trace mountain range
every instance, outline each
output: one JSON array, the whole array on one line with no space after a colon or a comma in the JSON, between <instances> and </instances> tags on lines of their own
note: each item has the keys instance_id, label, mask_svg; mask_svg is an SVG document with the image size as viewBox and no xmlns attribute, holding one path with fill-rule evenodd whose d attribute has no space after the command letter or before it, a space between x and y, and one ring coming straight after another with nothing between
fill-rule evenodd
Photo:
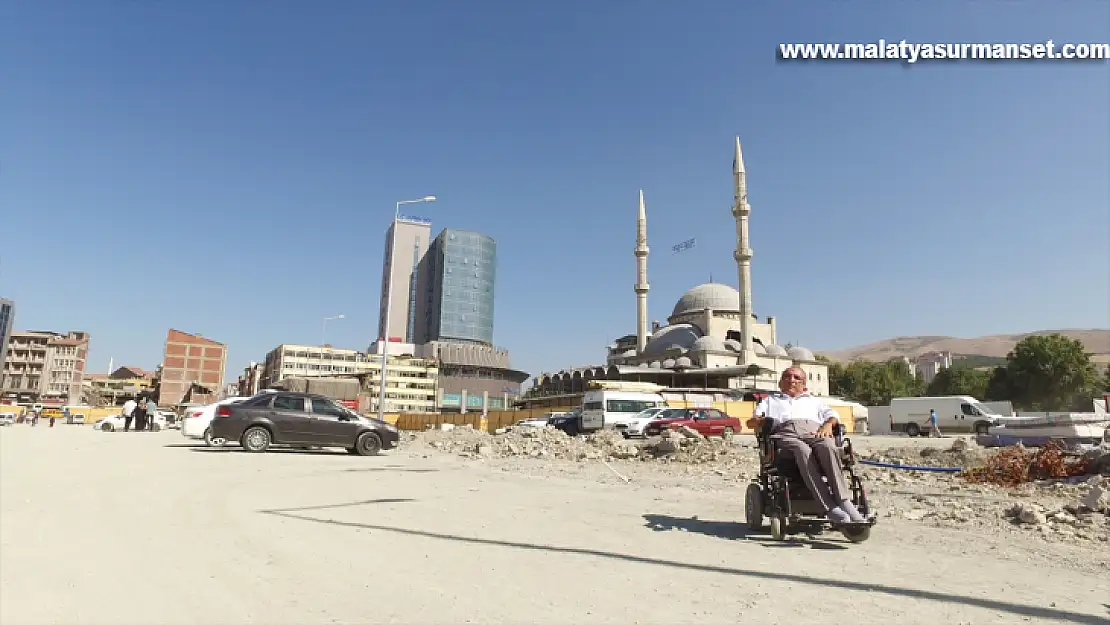
<instances>
[{"instance_id":1,"label":"mountain range","mask_svg":"<svg viewBox=\"0 0 1110 625\"><path fill-rule=\"evenodd\" d=\"M1065 329L1061 330L1047 330L1018 334L1005 334L966 338L946 336L920 336L898 337L854 347L819 352L834 361L849 361L858 359L880 361L903 356L913 358L924 353L934 351L950 351L954 358L967 357L981 357L977 360L1004 358L1020 340L1033 335L1044 335L1056 333L1081 341L1092 355L1092 360L1098 363L1110 363L1110 329Z\"/></svg>"}]
</instances>

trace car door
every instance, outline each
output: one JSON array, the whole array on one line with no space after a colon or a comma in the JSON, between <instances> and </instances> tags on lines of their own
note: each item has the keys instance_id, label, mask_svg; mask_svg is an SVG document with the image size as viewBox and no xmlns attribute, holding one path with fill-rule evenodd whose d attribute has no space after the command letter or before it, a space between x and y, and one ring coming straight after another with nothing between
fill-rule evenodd
<instances>
[{"instance_id":1,"label":"car door","mask_svg":"<svg viewBox=\"0 0 1110 625\"><path fill-rule=\"evenodd\" d=\"M268 418L274 426L274 442L283 443L305 443L310 442L310 424L311 416L308 412L305 397L293 395L276 395L268 412Z\"/></svg>"},{"instance_id":2,"label":"car door","mask_svg":"<svg viewBox=\"0 0 1110 625\"><path fill-rule=\"evenodd\" d=\"M709 410L701 409L694 411L691 427L704 436L708 436L712 435L712 419Z\"/></svg>"},{"instance_id":3,"label":"car door","mask_svg":"<svg viewBox=\"0 0 1110 625\"><path fill-rule=\"evenodd\" d=\"M331 401L325 398L319 398L313 397L310 402L312 411L310 429L310 435L315 444L323 446L337 446L350 447L354 445L355 436L360 426L359 422L353 419L349 413L340 409Z\"/></svg>"}]
</instances>

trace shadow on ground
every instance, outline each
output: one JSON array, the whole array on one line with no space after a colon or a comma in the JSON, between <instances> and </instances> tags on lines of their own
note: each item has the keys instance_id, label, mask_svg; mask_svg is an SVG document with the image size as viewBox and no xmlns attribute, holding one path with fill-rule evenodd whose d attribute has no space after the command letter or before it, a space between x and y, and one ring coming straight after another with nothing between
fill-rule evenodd
<instances>
[{"instance_id":1,"label":"shadow on ground","mask_svg":"<svg viewBox=\"0 0 1110 625\"><path fill-rule=\"evenodd\" d=\"M729 521L708 521L693 517L688 518L651 514L644 514L645 527L657 531L678 531L705 535L730 540L738 540L759 541L764 547L787 548L806 548L829 550L840 550L847 549L846 545L819 540L814 537L807 540L792 536L783 541L775 541L769 537L766 529L759 531L751 531L745 522Z\"/></svg>"},{"instance_id":2,"label":"shadow on ground","mask_svg":"<svg viewBox=\"0 0 1110 625\"><path fill-rule=\"evenodd\" d=\"M955 603L1037 619L1056 619L1084 625L1106 625L1106 617L1058 609L948 593L832 578L822 578L786 572L777 572L691 563L584 548L547 545L465 536L400 527L317 518L295 513L376 503L411 501L384 499L286 509L258 510L259 513L324 525L357 529L366 529L447 541L536 552L571 554L594 558L632 562L640 564L706 572L756 579L771 580L812 587L823 591L830 588L947 603Z\"/></svg>"}]
</instances>

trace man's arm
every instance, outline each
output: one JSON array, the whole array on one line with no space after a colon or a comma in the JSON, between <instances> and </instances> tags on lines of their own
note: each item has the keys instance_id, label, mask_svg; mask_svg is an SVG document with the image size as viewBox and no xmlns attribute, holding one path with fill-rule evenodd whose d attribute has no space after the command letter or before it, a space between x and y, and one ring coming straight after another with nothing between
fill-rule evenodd
<instances>
[{"instance_id":1,"label":"man's arm","mask_svg":"<svg viewBox=\"0 0 1110 625\"><path fill-rule=\"evenodd\" d=\"M753 416L744 424L753 431L758 431L763 419L767 415L768 399L762 399L753 411Z\"/></svg>"},{"instance_id":2,"label":"man's arm","mask_svg":"<svg viewBox=\"0 0 1110 625\"><path fill-rule=\"evenodd\" d=\"M822 423L815 435L819 438L827 438L833 436L833 427L839 423L839 419L837 414L833 409L823 402L821 402L818 409L819 416L822 420Z\"/></svg>"}]
</instances>

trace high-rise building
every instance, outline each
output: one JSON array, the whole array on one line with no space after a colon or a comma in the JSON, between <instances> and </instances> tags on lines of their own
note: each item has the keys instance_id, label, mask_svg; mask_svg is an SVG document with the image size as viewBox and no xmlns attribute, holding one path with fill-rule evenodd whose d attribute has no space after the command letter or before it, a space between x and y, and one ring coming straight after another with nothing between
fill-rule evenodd
<instances>
[{"instance_id":1,"label":"high-rise building","mask_svg":"<svg viewBox=\"0 0 1110 625\"><path fill-rule=\"evenodd\" d=\"M15 315L15 306L14 302L8 299L0 298L0 375L4 370L4 364Z\"/></svg>"},{"instance_id":2,"label":"high-rise building","mask_svg":"<svg viewBox=\"0 0 1110 625\"><path fill-rule=\"evenodd\" d=\"M77 331L62 333L43 331L11 332L8 344L8 351L3 368L0 372L0 393L7 399L14 399L21 403L41 403L54 406L80 403L89 342L89 333Z\"/></svg>"},{"instance_id":3,"label":"high-rise building","mask_svg":"<svg viewBox=\"0 0 1110 625\"><path fill-rule=\"evenodd\" d=\"M216 341L170 328L165 344L163 361L159 377L159 395L157 404L168 407L181 403L183 399L205 403L216 400L223 385L227 352L225 345Z\"/></svg>"},{"instance_id":4,"label":"high-rise building","mask_svg":"<svg viewBox=\"0 0 1110 625\"><path fill-rule=\"evenodd\" d=\"M469 342L493 345L494 291L496 272L496 242L489 236L476 232L454 229L444 229L433 241L420 264L417 291L419 295L415 309L415 343L420 344L436 341Z\"/></svg>"},{"instance_id":5,"label":"high-rise building","mask_svg":"<svg viewBox=\"0 0 1110 625\"><path fill-rule=\"evenodd\" d=\"M413 342L417 283L416 269L429 243L431 228L431 221L410 217L401 217L387 229L381 288L378 337L404 342ZM386 314L387 295L391 292L391 310L387 329ZM396 237L394 238L394 224L396 228Z\"/></svg>"}]
</instances>

